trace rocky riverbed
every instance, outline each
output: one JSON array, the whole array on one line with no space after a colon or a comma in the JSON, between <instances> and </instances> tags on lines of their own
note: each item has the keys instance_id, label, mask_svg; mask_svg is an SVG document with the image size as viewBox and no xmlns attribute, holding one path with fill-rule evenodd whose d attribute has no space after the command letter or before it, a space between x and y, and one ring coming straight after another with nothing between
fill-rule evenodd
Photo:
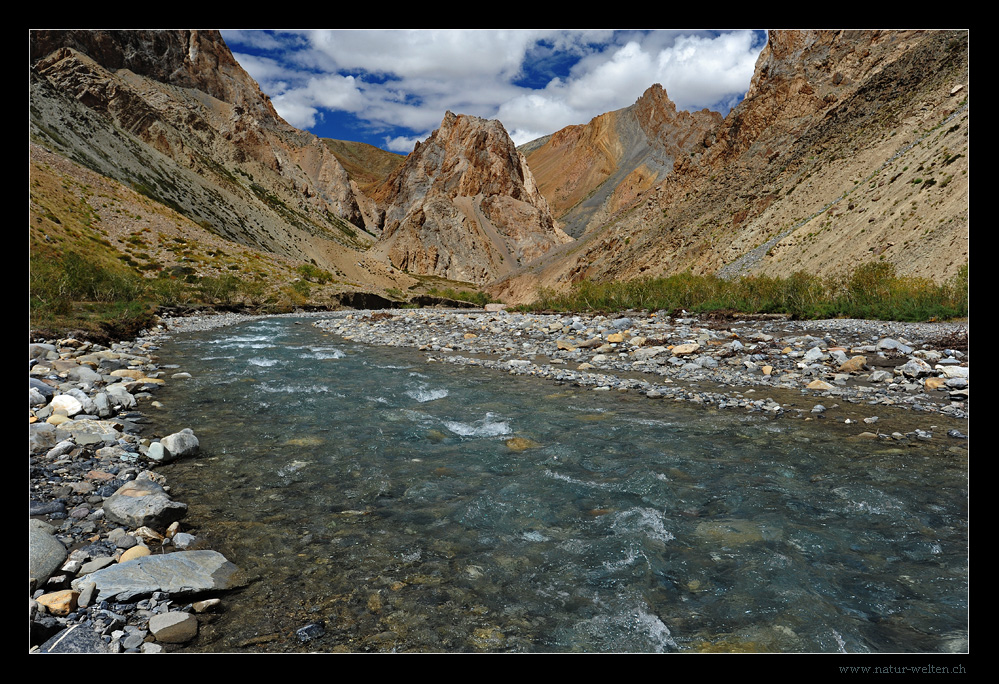
<instances>
[{"instance_id":1,"label":"rocky riverbed","mask_svg":"<svg viewBox=\"0 0 999 684\"><path fill-rule=\"evenodd\" d=\"M654 401L684 401L719 409L834 422L859 435L886 440L944 440L966 449L969 362L966 324L909 324L846 320L792 321L777 317L716 320L642 312L611 316L508 313L504 311L422 310L326 312L314 323L320 331L364 343L410 347L434 362L471 364L601 391L637 392ZM155 470L174 458L197 458L197 426L178 426L175 433L158 437L145 433L146 414L156 410L156 389L184 370L160 364L155 352L161 336L246 321L247 316L225 315L167 320L146 336L107 348L70 339L29 345L29 641L32 649L47 652L158 652L174 650L196 637L198 626L225 608L225 590L240 585L242 573L219 553L203 548L183 517L187 505L171 500L168 483Z\"/></svg>"},{"instance_id":2,"label":"rocky riverbed","mask_svg":"<svg viewBox=\"0 0 999 684\"><path fill-rule=\"evenodd\" d=\"M340 312L316 323L318 328L358 342L417 348L435 361L477 365L605 391L634 391L653 398L690 402L720 408L831 418L838 415L845 422L861 411L873 436L899 438L877 427L878 410L906 409L961 420L968 418L969 376L966 324L921 324L852 320L792 321L780 316L717 320L643 312L614 316L593 316L491 312L451 312L425 309L388 312Z\"/></svg>"},{"instance_id":3,"label":"rocky riverbed","mask_svg":"<svg viewBox=\"0 0 999 684\"><path fill-rule=\"evenodd\" d=\"M156 339L170 329L201 329L246 319L240 316L210 316L164 323L146 337L105 347L69 338L29 345L29 648L43 652L160 652L173 649L197 636L199 614L206 620L219 607L219 594L241 582L238 568L215 551L199 548L197 537L182 522L188 505L171 499L167 483L153 469L174 459L196 457L200 444L190 427L158 439L144 433L145 413L156 408L155 393L160 386L183 372L158 363Z\"/></svg>"}]
</instances>

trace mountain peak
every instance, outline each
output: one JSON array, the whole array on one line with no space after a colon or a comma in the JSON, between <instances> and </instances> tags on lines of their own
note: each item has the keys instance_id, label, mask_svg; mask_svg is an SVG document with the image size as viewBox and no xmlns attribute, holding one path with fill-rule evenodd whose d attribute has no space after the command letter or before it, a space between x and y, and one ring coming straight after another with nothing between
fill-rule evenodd
<instances>
[{"instance_id":1,"label":"mountain peak","mask_svg":"<svg viewBox=\"0 0 999 684\"><path fill-rule=\"evenodd\" d=\"M373 194L387 207L384 214L382 240L375 249L398 268L412 273L429 274L475 283L485 283L505 273L518 264L535 258L570 239L555 226L547 203L539 191L528 165L499 121L447 112L439 129L435 130Z\"/></svg>"},{"instance_id":2,"label":"mountain peak","mask_svg":"<svg viewBox=\"0 0 999 684\"><path fill-rule=\"evenodd\" d=\"M565 223L567 232L578 238L591 227L632 203L638 195L662 181L673 169L675 160L704 149L706 136L722 122L721 114L704 110L694 113L678 110L661 84L652 84L631 106L595 117L588 124L567 127L551 135L548 141L531 149L528 160L557 218Z\"/></svg>"},{"instance_id":3,"label":"mountain peak","mask_svg":"<svg viewBox=\"0 0 999 684\"><path fill-rule=\"evenodd\" d=\"M199 90L217 99L266 117L280 120L269 99L236 61L218 31L190 30L165 31L159 30L102 31L81 29L64 31L52 30L31 31L29 41L30 60L35 63L61 48L68 48L88 56L103 67L113 72L125 70L160 83Z\"/></svg>"}]
</instances>

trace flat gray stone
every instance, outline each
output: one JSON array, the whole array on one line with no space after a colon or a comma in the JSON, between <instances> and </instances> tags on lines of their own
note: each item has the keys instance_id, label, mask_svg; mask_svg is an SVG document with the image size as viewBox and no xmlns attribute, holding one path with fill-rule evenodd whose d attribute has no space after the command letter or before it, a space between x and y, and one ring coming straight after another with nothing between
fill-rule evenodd
<instances>
[{"instance_id":1,"label":"flat gray stone","mask_svg":"<svg viewBox=\"0 0 999 684\"><path fill-rule=\"evenodd\" d=\"M134 597L148 595L158 591L184 595L229 589L240 585L242 574L237 566L229 561L220 553L208 550L183 551L162 555L146 556L112 566L73 581L73 588L79 591L85 582L94 582L98 593L96 602L116 597L120 601L127 601Z\"/></svg>"},{"instance_id":2,"label":"flat gray stone","mask_svg":"<svg viewBox=\"0 0 999 684\"><path fill-rule=\"evenodd\" d=\"M104 502L103 509L106 517L113 522L134 529L142 526L155 527L164 527L183 518L187 511L187 504L173 501L160 485L150 480L141 478L125 484Z\"/></svg>"}]
</instances>

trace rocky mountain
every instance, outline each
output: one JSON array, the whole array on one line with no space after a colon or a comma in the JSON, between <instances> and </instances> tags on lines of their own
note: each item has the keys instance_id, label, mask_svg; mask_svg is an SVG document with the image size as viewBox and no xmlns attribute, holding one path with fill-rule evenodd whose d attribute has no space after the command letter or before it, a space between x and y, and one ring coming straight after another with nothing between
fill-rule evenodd
<instances>
[{"instance_id":1,"label":"rocky mountain","mask_svg":"<svg viewBox=\"0 0 999 684\"><path fill-rule=\"evenodd\" d=\"M375 238L364 231L364 221L344 168L322 142L312 134L295 129L278 116L266 95L236 62L218 32L212 31L34 31L30 33L30 140L170 207L227 240L339 271L354 263Z\"/></svg>"},{"instance_id":2,"label":"rocky mountain","mask_svg":"<svg viewBox=\"0 0 999 684\"><path fill-rule=\"evenodd\" d=\"M501 123L447 112L441 125L424 143L418 145L405 161L381 186L372 190L371 197L382 208L378 223L382 235L371 254L385 259L395 267L411 273L434 275L483 285L504 275L519 265L533 260L572 239L558 228L523 156L519 153Z\"/></svg>"},{"instance_id":3,"label":"rocky mountain","mask_svg":"<svg viewBox=\"0 0 999 684\"><path fill-rule=\"evenodd\" d=\"M448 114L441 128L407 159L356 143L322 140L287 124L234 58L217 31L34 31L30 33L30 145L39 145L172 209L225 240L330 271L335 281L358 287L409 289L417 282L407 274L430 275L477 283L486 283L570 239L557 228L527 166L500 123Z\"/></svg>"},{"instance_id":4,"label":"rocky mountain","mask_svg":"<svg viewBox=\"0 0 999 684\"><path fill-rule=\"evenodd\" d=\"M387 177L406 161L404 156L386 151L365 143L327 139L322 141L347 171L353 193L363 216L366 229L376 235L380 234L379 220L382 213L378 205L368 197L369 193L383 183Z\"/></svg>"},{"instance_id":5,"label":"rocky mountain","mask_svg":"<svg viewBox=\"0 0 999 684\"><path fill-rule=\"evenodd\" d=\"M696 273L784 275L800 270L824 276L838 275L868 261L889 261L900 274L945 280L969 261L969 33L960 31L771 31L745 99L724 118L714 112L679 112L660 86L652 86L631 106L562 130L517 151L500 122L447 113L440 128L405 159L355 143L323 141L286 123L231 54L217 31L32 31L29 38L29 165L38 180L32 194L32 224L56 230L58 215L82 207L77 226L98 225L117 247L155 242L138 236L150 215L167 230L172 211L224 241L286 259L285 270L308 262L329 271L337 288L408 291L424 275L489 285L493 294L513 302L531 300L539 287L566 288L582 279L613 280L667 275L688 269ZM66 187L74 164L143 196L164 210L135 210L125 222L110 202L86 208L91 180L72 183L75 195L35 202L43 186ZM159 243L183 241L186 228ZM71 161L56 168L50 153Z\"/></svg>"},{"instance_id":6,"label":"rocky mountain","mask_svg":"<svg viewBox=\"0 0 999 684\"><path fill-rule=\"evenodd\" d=\"M825 276L838 275L868 261L890 261L900 274L946 280L968 262L969 123L968 34L962 31L771 31L746 97L690 155L677 155L672 172L629 205L589 228L572 250L554 253L496 285L492 293L514 301L530 300L539 286L562 288L582 279L610 280L667 275L689 269L696 273L787 275L798 270ZM545 187L559 187L559 180L546 178Z\"/></svg>"},{"instance_id":7,"label":"rocky mountain","mask_svg":"<svg viewBox=\"0 0 999 684\"><path fill-rule=\"evenodd\" d=\"M349 178L361 192L368 193L378 186L405 161L405 156L389 152L365 143L330 139L322 139L323 144L331 151L347 172Z\"/></svg>"},{"instance_id":8,"label":"rocky mountain","mask_svg":"<svg viewBox=\"0 0 999 684\"><path fill-rule=\"evenodd\" d=\"M547 198L555 216L571 236L579 237L592 225L598 225L619 210L632 204L638 195L657 185L671 173L676 158L704 152L707 136L721 125L722 115L707 109L695 112L678 111L660 84L649 88L632 106L600 115L587 124L567 127L546 138L538 145L532 145L524 152L542 193Z\"/></svg>"}]
</instances>

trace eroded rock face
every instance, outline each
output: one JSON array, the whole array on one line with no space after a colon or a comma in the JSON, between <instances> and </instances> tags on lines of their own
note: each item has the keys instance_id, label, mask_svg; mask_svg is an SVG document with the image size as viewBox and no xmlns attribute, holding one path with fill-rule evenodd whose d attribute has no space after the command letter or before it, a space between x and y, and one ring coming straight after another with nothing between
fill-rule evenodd
<instances>
[{"instance_id":1,"label":"eroded rock face","mask_svg":"<svg viewBox=\"0 0 999 684\"><path fill-rule=\"evenodd\" d=\"M30 49L33 62L65 47L89 56L96 62L111 71L126 69L134 74L160 82L199 90L221 101L230 103L259 117L274 119L279 118L271 103L235 60L218 31L175 31L150 30L122 31L70 30L66 31L45 30L30 32Z\"/></svg>"},{"instance_id":2,"label":"eroded rock face","mask_svg":"<svg viewBox=\"0 0 999 684\"><path fill-rule=\"evenodd\" d=\"M430 274L479 284L489 282L520 264L541 256L555 246L572 240L553 221L548 204L538 189L527 163L499 122L447 113L440 127L425 143L419 144L400 167L371 195L385 207L381 225L382 237L374 251L396 267L412 273Z\"/></svg>"},{"instance_id":3,"label":"eroded rock face","mask_svg":"<svg viewBox=\"0 0 999 684\"><path fill-rule=\"evenodd\" d=\"M585 243L562 258L492 285L489 294L513 302L529 301L540 287L563 289L580 280L619 280L667 276L690 269L695 274L786 276L799 271L824 277L836 276L876 259L894 265L898 273L944 281L956 275L969 258L969 174L968 33L964 31L772 31L758 60L752 84L744 100L688 154L676 156L671 173L617 214L588 221ZM533 163L535 151L529 158L539 178L547 178Z\"/></svg>"},{"instance_id":4,"label":"eroded rock face","mask_svg":"<svg viewBox=\"0 0 999 684\"><path fill-rule=\"evenodd\" d=\"M292 127L279 116L253 79L237 64L218 31L77 31L35 31L30 34L32 69L32 133L67 156L85 160L88 166L176 209L228 239L290 256L323 259L324 245L332 241L348 248L366 248L373 238L353 229L365 225L345 170L318 137Z\"/></svg>"},{"instance_id":5,"label":"eroded rock face","mask_svg":"<svg viewBox=\"0 0 999 684\"><path fill-rule=\"evenodd\" d=\"M540 146L532 148L527 157L541 189L551 203L555 216L566 225L567 232L578 238L591 225L632 204L640 194L654 187L672 172L676 160L704 151L709 136L722 122L721 114L706 109L696 112L678 111L661 85L655 83L632 106L597 116L587 124L567 127L553 134Z\"/></svg>"}]
</instances>

